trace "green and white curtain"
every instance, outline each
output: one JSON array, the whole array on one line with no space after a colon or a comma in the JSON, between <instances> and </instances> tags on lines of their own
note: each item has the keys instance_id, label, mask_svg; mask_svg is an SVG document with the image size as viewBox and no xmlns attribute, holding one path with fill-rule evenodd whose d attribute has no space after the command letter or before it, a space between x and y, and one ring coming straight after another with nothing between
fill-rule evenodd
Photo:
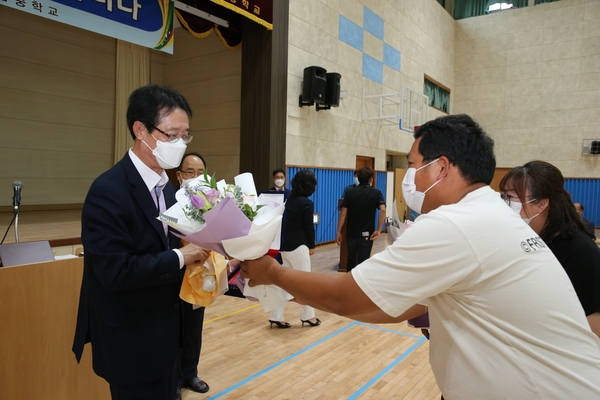
<instances>
[{"instance_id":1,"label":"green and white curtain","mask_svg":"<svg viewBox=\"0 0 600 400\"><path fill-rule=\"evenodd\" d=\"M446 90L437 85L429 80L425 79L424 84L424 93L429 99L429 105L446 113L450 112L449 102L450 104L450 93Z\"/></svg>"},{"instance_id":2,"label":"green and white curtain","mask_svg":"<svg viewBox=\"0 0 600 400\"><path fill-rule=\"evenodd\" d=\"M454 19L457 20L486 14L489 6L501 2L511 4L516 8L526 7L528 4L528 0L481 0L455 0L454 11ZM537 5L539 1L544 2L548 2L553 0L536 0Z\"/></svg>"}]
</instances>

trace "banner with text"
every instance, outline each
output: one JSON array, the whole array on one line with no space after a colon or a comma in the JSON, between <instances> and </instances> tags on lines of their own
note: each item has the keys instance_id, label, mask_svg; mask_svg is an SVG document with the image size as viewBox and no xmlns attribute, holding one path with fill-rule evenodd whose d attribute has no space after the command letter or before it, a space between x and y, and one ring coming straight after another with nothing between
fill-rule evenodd
<instances>
[{"instance_id":1,"label":"banner with text","mask_svg":"<svg viewBox=\"0 0 600 400\"><path fill-rule=\"evenodd\" d=\"M173 17L174 3L169 0L0 0L0 4L60 22L136 44L172 54L174 37L173 24Z\"/></svg>"}]
</instances>

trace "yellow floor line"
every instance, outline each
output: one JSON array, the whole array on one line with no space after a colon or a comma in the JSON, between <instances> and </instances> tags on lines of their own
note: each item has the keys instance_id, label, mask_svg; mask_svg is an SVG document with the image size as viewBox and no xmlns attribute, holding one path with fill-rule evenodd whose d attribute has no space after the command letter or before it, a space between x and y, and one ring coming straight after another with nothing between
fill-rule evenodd
<instances>
[{"instance_id":1,"label":"yellow floor line","mask_svg":"<svg viewBox=\"0 0 600 400\"><path fill-rule=\"evenodd\" d=\"M259 303L254 305L253 305L236 311L216 317L212 319L204 321L204 324L212 322L241 312L246 311L250 309L258 307L261 304Z\"/></svg>"}]
</instances>

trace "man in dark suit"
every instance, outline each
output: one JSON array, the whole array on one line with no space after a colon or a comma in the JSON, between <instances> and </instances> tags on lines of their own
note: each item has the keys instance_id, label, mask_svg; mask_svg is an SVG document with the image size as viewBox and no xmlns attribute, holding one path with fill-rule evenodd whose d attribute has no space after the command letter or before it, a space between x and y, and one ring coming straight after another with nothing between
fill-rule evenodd
<instances>
[{"instance_id":1,"label":"man in dark suit","mask_svg":"<svg viewBox=\"0 0 600 400\"><path fill-rule=\"evenodd\" d=\"M183 341L181 359L180 365L178 369L178 375L177 388L175 400L180 400L182 397L181 388L185 387L199 393L205 393L209 391L209 385L204 381L198 377L198 367L202 344L202 335L205 307L199 307L195 309L193 305L182 300L182 335ZM205 173L207 166L206 162L200 154L191 152L184 155L178 168L176 174L180 187L192 181Z\"/></svg>"},{"instance_id":2,"label":"man in dark suit","mask_svg":"<svg viewBox=\"0 0 600 400\"><path fill-rule=\"evenodd\" d=\"M274 170L272 174L274 186L269 190L277 192L284 192L284 201L291 195L291 191L285 187L286 177L285 171L279 168Z\"/></svg>"},{"instance_id":3,"label":"man in dark suit","mask_svg":"<svg viewBox=\"0 0 600 400\"><path fill-rule=\"evenodd\" d=\"M85 343L91 342L94 372L109 382L112 399L117 400L172 400L176 392L176 364L181 344L181 312L179 294L185 264L205 261L207 253L199 247L192 244L179 248L180 239L172 234L157 218L158 214L175 203L174 188L163 169L177 167L192 137L189 133L189 120L192 112L185 98L173 89L151 85L139 88L130 95L127 113L127 124L135 144L117 164L97 178L90 187L82 212L82 241L85 250L84 269L73 350L79 362Z\"/></svg>"}]
</instances>

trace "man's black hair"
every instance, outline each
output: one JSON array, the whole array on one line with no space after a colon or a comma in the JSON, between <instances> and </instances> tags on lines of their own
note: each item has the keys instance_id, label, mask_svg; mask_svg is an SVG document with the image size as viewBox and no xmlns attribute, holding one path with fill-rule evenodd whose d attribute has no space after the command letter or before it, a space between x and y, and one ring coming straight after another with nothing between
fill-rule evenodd
<instances>
[{"instance_id":1,"label":"man's black hair","mask_svg":"<svg viewBox=\"0 0 600 400\"><path fill-rule=\"evenodd\" d=\"M126 116L128 128L133 139L135 140L135 135L133 131L133 125L135 121L139 121L145 125L146 129L150 132L158 125L163 117L176 109L181 109L186 112L190 119L193 113L190 106L185 98L173 88L165 86L151 85L147 85L139 88L132 92L129 98L129 104Z\"/></svg>"},{"instance_id":2,"label":"man's black hair","mask_svg":"<svg viewBox=\"0 0 600 400\"><path fill-rule=\"evenodd\" d=\"M368 167L362 167L356 171L356 175L361 185L368 184L371 179L374 175L374 173L372 169Z\"/></svg>"},{"instance_id":3,"label":"man's black hair","mask_svg":"<svg viewBox=\"0 0 600 400\"><path fill-rule=\"evenodd\" d=\"M279 168L277 169L275 169L272 174L273 178L277 173L283 173L283 174L285 178L286 174L284 170Z\"/></svg>"},{"instance_id":4,"label":"man's black hair","mask_svg":"<svg viewBox=\"0 0 600 400\"><path fill-rule=\"evenodd\" d=\"M453 165L457 166L462 177L470 183L484 183L489 185L494 175L496 163L493 151L494 142L477 123L469 116L465 114L459 114L440 117L424 124L418 128L414 135L415 139L421 138L418 149L419 153L423 156L423 164L443 156L447 157Z\"/></svg>"}]
</instances>

